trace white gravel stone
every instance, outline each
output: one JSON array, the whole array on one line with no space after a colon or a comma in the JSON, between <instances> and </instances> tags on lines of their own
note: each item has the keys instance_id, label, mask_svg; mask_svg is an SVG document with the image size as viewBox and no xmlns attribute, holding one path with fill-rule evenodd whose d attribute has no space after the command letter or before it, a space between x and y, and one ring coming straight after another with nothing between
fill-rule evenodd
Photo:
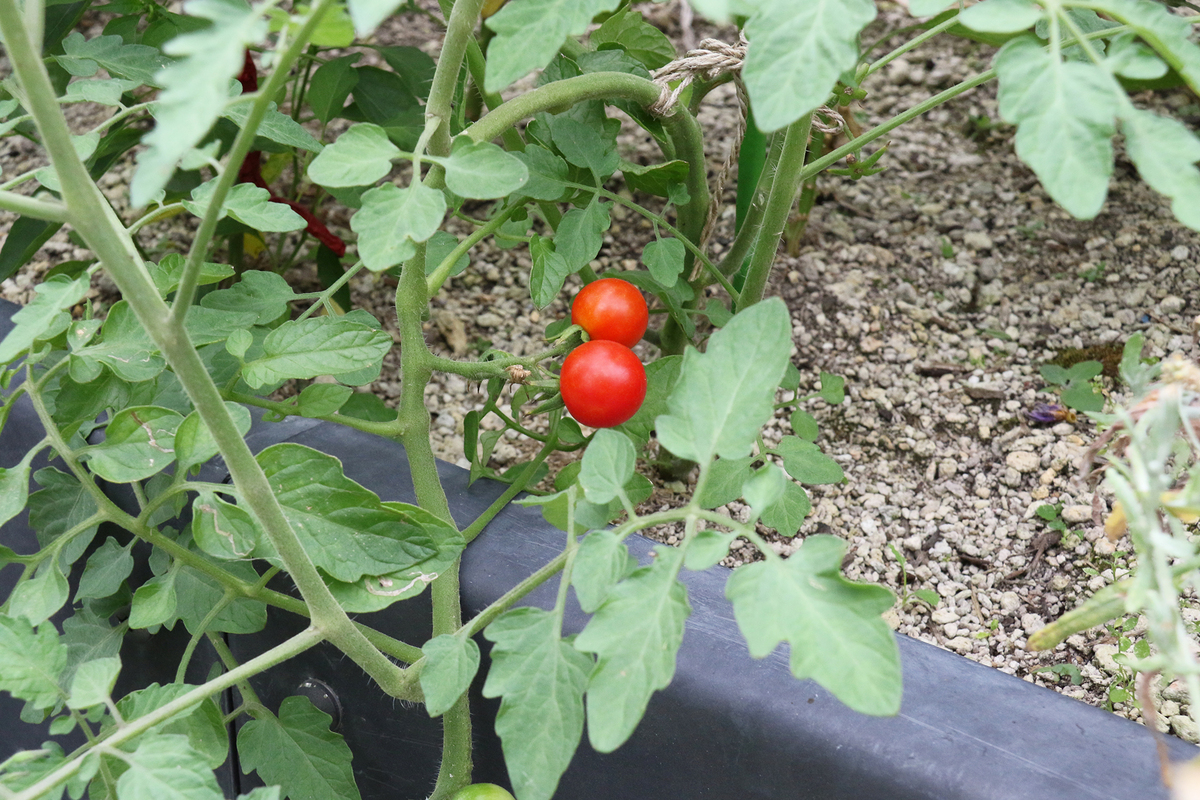
<instances>
[{"instance_id":1,"label":"white gravel stone","mask_svg":"<svg viewBox=\"0 0 1200 800\"><path fill-rule=\"evenodd\" d=\"M1070 524L1081 524L1090 523L1092 518L1092 507L1089 505L1070 505L1064 507L1061 513L1061 518L1066 522Z\"/></svg>"},{"instance_id":2,"label":"white gravel stone","mask_svg":"<svg viewBox=\"0 0 1200 800\"><path fill-rule=\"evenodd\" d=\"M1016 451L1008 454L1005 459L1005 463L1016 472L1021 473L1030 473L1039 469L1040 465L1040 459L1036 454L1023 451Z\"/></svg>"}]
</instances>

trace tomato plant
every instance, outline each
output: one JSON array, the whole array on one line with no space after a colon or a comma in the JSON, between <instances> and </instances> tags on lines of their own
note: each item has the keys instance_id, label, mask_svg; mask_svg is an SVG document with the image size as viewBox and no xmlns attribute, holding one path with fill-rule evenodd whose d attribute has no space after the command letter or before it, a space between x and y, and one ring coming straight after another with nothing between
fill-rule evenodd
<instances>
[{"instance_id":1,"label":"tomato plant","mask_svg":"<svg viewBox=\"0 0 1200 800\"><path fill-rule=\"evenodd\" d=\"M631 348L641 340L648 326L649 314L646 302L640 291L629 282L615 278L603 278L586 285L576 296L571 306L571 321L584 329L592 340L610 340Z\"/></svg>"},{"instance_id":2,"label":"tomato plant","mask_svg":"<svg viewBox=\"0 0 1200 800\"><path fill-rule=\"evenodd\" d=\"M619 425L632 417L640 407L646 395L647 384L645 370L639 359L627 346L611 341L599 339L584 343L570 353L564 361L560 376L560 390L568 411L580 423L596 428L605 428Z\"/></svg>"},{"instance_id":3,"label":"tomato plant","mask_svg":"<svg viewBox=\"0 0 1200 800\"><path fill-rule=\"evenodd\" d=\"M453 796L452 800L514 800L513 795L498 785L487 783L469 785L462 789Z\"/></svg>"}]
</instances>

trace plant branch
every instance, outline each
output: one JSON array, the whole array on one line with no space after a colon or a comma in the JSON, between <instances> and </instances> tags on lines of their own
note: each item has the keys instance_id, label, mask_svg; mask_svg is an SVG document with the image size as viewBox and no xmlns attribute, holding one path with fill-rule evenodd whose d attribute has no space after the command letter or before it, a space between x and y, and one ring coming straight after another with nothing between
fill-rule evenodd
<instances>
[{"instance_id":1,"label":"plant branch","mask_svg":"<svg viewBox=\"0 0 1200 800\"><path fill-rule=\"evenodd\" d=\"M22 215L52 222L62 223L67 221L67 207L60 202L51 200L43 200L31 197L14 192L0 190L0 209L14 212Z\"/></svg>"}]
</instances>

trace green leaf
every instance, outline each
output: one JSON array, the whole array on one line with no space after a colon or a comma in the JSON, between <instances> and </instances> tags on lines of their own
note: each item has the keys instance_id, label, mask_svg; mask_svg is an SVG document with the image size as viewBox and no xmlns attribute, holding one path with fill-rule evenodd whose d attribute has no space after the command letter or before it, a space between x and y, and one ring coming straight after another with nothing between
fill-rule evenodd
<instances>
[{"instance_id":1,"label":"green leaf","mask_svg":"<svg viewBox=\"0 0 1200 800\"><path fill-rule=\"evenodd\" d=\"M1137 168L1144 181L1156 191L1172 199L1172 211L1182 223L1195 230L1200 230L1200 171L1195 164L1200 158L1200 140L1180 121L1130 107L1128 111L1122 114L1121 125L1126 141L1126 152Z\"/></svg>"},{"instance_id":2,"label":"green leaf","mask_svg":"<svg viewBox=\"0 0 1200 800\"><path fill-rule=\"evenodd\" d=\"M366 191L362 196L362 208L351 218L351 228L359 235L358 250L364 264L373 271L382 271L411 258L415 253L415 243L427 240L438 230L446 211L446 202L443 194L420 183L401 189L391 183Z\"/></svg>"},{"instance_id":3,"label":"green leaf","mask_svg":"<svg viewBox=\"0 0 1200 800\"><path fill-rule=\"evenodd\" d=\"M706 464L715 456L739 458L748 454L762 425L773 415L774 394L790 356L791 342L791 323L786 307L779 298L771 298L740 312L724 327L712 335L705 353L690 349L685 353L680 377L668 400L668 413L657 417L656 427L660 443L677 456Z\"/></svg>"},{"instance_id":4,"label":"green leaf","mask_svg":"<svg viewBox=\"0 0 1200 800\"><path fill-rule=\"evenodd\" d=\"M352 755L342 736L329 730L331 716L314 707L305 696L286 697L281 704L278 717L265 712L244 725L238 733L237 744L243 772L256 771L265 783L279 785L292 800L356 800L361 797L351 768Z\"/></svg>"},{"instance_id":5,"label":"green leaf","mask_svg":"<svg viewBox=\"0 0 1200 800\"><path fill-rule=\"evenodd\" d=\"M483 690L484 697L502 697L496 723L496 733L500 736L510 779L517 794L524 800L550 800L580 741L584 722L583 694L593 660L561 640L559 619L552 611L526 607L507 611L484 630L484 636L494 643L491 655L492 662Z\"/></svg>"},{"instance_id":6,"label":"green leaf","mask_svg":"<svg viewBox=\"0 0 1200 800\"><path fill-rule=\"evenodd\" d=\"M0 365L8 364L21 355L54 323L61 310L74 305L86 296L90 283L90 277L85 276L73 281L65 277L57 276L35 286L35 298L11 317L15 327L0 340Z\"/></svg>"},{"instance_id":7,"label":"green leaf","mask_svg":"<svg viewBox=\"0 0 1200 800\"><path fill-rule=\"evenodd\" d=\"M838 463L824 454L816 444L794 436L784 436L776 448L789 475L804 484L817 485L839 483L844 479L844 472Z\"/></svg>"},{"instance_id":8,"label":"green leaf","mask_svg":"<svg viewBox=\"0 0 1200 800\"><path fill-rule=\"evenodd\" d=\"M388 139L386 131L382 127L369 123L360 123L352 126L340 135L337 140L321 151L308 167L308 176L313 182L325 187L346 187L370 185L385 177L392 170L392 159L400 156L400 150Z\"/></svg>"},{"instance_id":9,"label":"green leaf","mask_svg":"<svg viewBox=\"0 0 1200 800\"><path fill-rule=\"evenodd\" d=\"M270 103L261 122L255 132L257 136L285 146L317 153L322 151L322 144L289 115L279 112L275 103ZM243 102L228 108L223 116L232 121L240 128L244 128L250 112L250 102Z\"/></svg>"},{"instance_id":10,"label":"green leaf","mask_svg":"<svg viewBox=\"0 0 1200 800\"><path fill-rule=\"evenodd\" d=\"M306 100L319 120L326 124L341 114L350 93L358 82L358 73L352 67L361 57L360 52L333 59L321 65L312 75L306 95Z\"/></svg>"},{"instance_id":11,"label":"green leaf","mask_svg":"<svg viewBox=\"0 0 1200 800\"><path fill-rule=\"evenodd\" d=\"M381 576L414 566L436 553L436 547L428 533L405 514L381 503L377 495L346 477L338 459L298 444L284 443L265 448L257 457L293 529L315 564L331 576L342 582L356 582L364 576Z\"/></svg>"},{"instance_id":12,"label":"green leaf","mask_svg":"<svg viewBox=\"0 0 1200 800\"><path fill-rule=\"evenodd\" d=\"M790 424L795 435L803 439L815 442L819 435L819 427L814 417L809 413L802 409L798 409L790 416Z\"/></svg>"},{"instance_id":13,"label":"green leaf","mask_svg":"<svg viewBox=\"0 0 1200 800\"><path fill-rule=\"evenodd\" d=\"M1192 26L1188 19L1174 14L1163 4L1140 2L1136 0L1102 0L1096 7L1118 22L1128 25L1166 61L1184 80L1194 93L1200 93L1200 46L1191 40Z\"/></svg>"},{"instance_id":14,"label":"green leaf","mask_svg":"<svg viewBox=\"0 0 1200 800\"><path fill-rule=\"evenodd\" d=\"M10 615L27 619L32 625L39 625L58 612L67 601L69 596L69 589L66 577L59 565L59 558L47 557L40 563L33 577L17 585L8 599L7 611Z\"/></svg>"},{"instance_id":15,"label":"green leaf","mask_svg":"<svg viewBox=\"0 0 1200 800\"><path fill-rule=\"evenodd\" d=\"M185 57L157 73L155 80L162 88L155 102L155 127L142 139L147 148L138 155L138 166L130 186L131 203L136 208L142 208L165 188L181 159L204 138L225 109L231 80L243 69L245 47L262 42L268 27L257 10L238 0L209 0L191 3L188 10L194 16L212 20L212 26L175 37L163 48L168 54Z\"/></svg>"},{"instance_id":16,"label":"green leaf","mask_svg":"<svg viewBox=\"0 0 1200 800\"><path fill-rule=\"evenodd\" d=\"M218 454L219 450L211 433L200 417L198 411L192 411L180 424L175 433L174 446L176 458L180 469L186 470L204 463ZM251 425L250 413L245 407L236 403L226 402L225 407L241 435L245 436Z\"/></svg>"},{"instance_id":17,"label":"green leaf","mask_svg":"<svg viewBox=\"0 0 1200 800\"><path fill-rule=\"evenodd\" d=\"M485 25L497 34L489 44L485 91L499 92L531 71L545 67L557 54L568 36L577 36L585 33L593 17L602 12L615 10L619 0L509 0L500 11L487 19Z\"/></svg>"},{"instance_id":18,"label":"green leaf","mask_svg":"<svg viewBox=\"0 0 1200 800\"><path fill-rule=\"evenodd\" d=\"M174 612L165 623L167 627L173 627L176 620L181 620L190 634L199 635L203 630L241 634L255 633L265 626L267 617L265 603L246 597L237 597L202 628L208 614L221 600L224 594L224 587L211 577L189 567L183 567L177 574L175 581L176 604ZM220 567L236 578L248 584L255 584L260 576L249 562L225 562Z\"/></svg>"},{"instance_id":19,"label":"green leaf","mask_svg":"<svg viewBox=\"0 0 1200 800\"><path fill-rule=\"evenodd\" d=\"M4 524L21 512L27 504L31 461L38 452L38 449L29 450L17 465L6 468L0 468L0 525ZM0 429L3 429L3 419L0 417Z\"/></svg>"},{"instance_id":20,"label":"green leaf","mask_svg":"<svg viewBox=\"0 0 1200 800\"><path fill-rule=\"evenodd\" d=\"M169 409L152 406L139 406L122 410L106 425L104 442L85 450L90 470L113 483L129 483L150 477L174 462L174 441L176 431L183 419L181 415Z\"/></svg>"},{"instance_id":21,"label":"green leaf","mask_svg":"<svg viewBox=\"0 0 1200 800\"><path fill-rule=\"evenodd\" d=\"M74 709L83 709L103 704L110 699L121 665L120 658L103 658L81 664L76 671L71 683L70 696L66 703L68 707Z\"/></svg>"},{"instance_id":22,"label":"green leaf","mask_svg":"<svg viewBox=\"0 0 1200 800\"><path fill-rule=\"evenodd\" d=\"M748 456L739 459L719 458L712 462L708 469L704 485L696 500L705 508L716 508L738 499L742 494L744 484L750 478L752 458Z\"/></svg>"},{"instance_id":23,"label":"green leaf","mask_svg":"<svg viewBox=\"0 0 1200 800\"><path fill-rule=\"evenodd\" d=\"M203 551L218 558L230 560L247 558L252 554L260 539L254 520L248 512L240 507L226 502L214 493L201 489L193 503L192 534L194 540Z\"/></svg>"},{"instance_id":24,"label":"green leaf","mask_svg":"<svg viewBox=\"0 0 1200 800\"><path fill-rule=\"evenodd\" d=\"M1115 74L1134 80L1153 80L1163 77L1169 69L1166 63L1156 55L1152 49L1137 39L1131 31L1116 36L1108 44L1104 66Z\"/></svg>"},{"instance_id":25,"label":"green leaf","mask_svg":"<svg viewBox=\"0 0 1200 800\"><path fill-rule=\"evenodd\" d=\"M1043 18L1043 11L1030 0L984 0L986 1L966 8L959 14L958 19L962 24L976 31L995 33L1014 33L1026 30Z\"/></svg>"},{"instance_id":26,"label":"green leaf","mask_svg":"<svg viewBox=\"0 0 1200 800\"><path fill-rule=\"evenodd\" d=\"M1070 383L1088 381L1102 374L1103 370L1103 364L1098 361L1090 360L1077 363L1068 369L1066 373L1067 381Z\"/></svg>"},{"instance_id":27,"label":"green leaf","mask_svg":"<svg viewBox=\"0 0 1200 800\"><path fill-rule=\"evenodd\" d=\"M311 317L300 321L290 320L269 333L264 341L261 356L247 363L243 369L243 379L252 387L256 388L294 378L313 378L320 375L348 373L380 363L393 344L391 337L386 333L343 318Z\"/></svg>"},{"instance_id":28,"label":"green leaf","mask_svg":"<svg viewBox=\"0 0 1200 800\"><path fill-rule=\"evenodd\" d=\"M753 13L763 0L688 0L689 4L698 12L714 22L725 23L735 16L748 16Z\"/></svg>"},{"instance_id":29,"label":"green leaf","mask_svg":"<svg viewBox=\"0 0 1200 800\"><path fill-rule=\"evenodd\" d=\"M1115 131L1114 119L1119 93L1110 75L1101 68L1089 63L1057 61L1044 51L1037 37L1027 35L1013 40L1001 49L994 61L999 79L998 102L1003 120L1017 125L1016 150L1021 159L1032 168L1052 198L1076 218L1091 219L1098 213L1105 199L1113 165L1112 136Z\"/></svg>"},{"instance_id":30,"label":"green leaf","mask_svg":"<svg viewBox=\"0 0 1200 800\"><path fill-rule=\"evenodd\" d=\"M312 384L303 390L298 399L297 411L303 416L313 418L330 416L336 413L345 403L353 392L350 387L333 384Z\"/></svg>"},{"instance_id":31,"label":"green leaf","mask_svg":"<svg viewBox=\"0 0 1200 800\"><path fill-rule=\"evenodd\" d=\"M686 249L682 241L676 238L658 239L647 244L642 252L642 260L656 282L665 288L669 288L673 286L684 268Z\"/></svg>"},{"instance_id":32,"label":"green leaf","mask_svg":"<svg viewBox=\"0 0 1200 800\"><path fill-rule=\"evenodd\" d=\"M123 636L123 628L113 628L106 618L101 618L85 606L74 615L64 620L62 641L67 651L67 659L66 666L59 679L62 684L69 684L78 666L92 660L119 656Z\"/></svg>"},{"instance_id":33,"label":"green leaf","mask_svg":"<svg viewBox=\"0 0 1200 800\"><path fill-rule=\"evenodd\" d=\"M136 751L122 757L128 767L117 781L117 793L120 800L222 800L223 795L216 782L215 775L202 754L192 748L186 735L162 735L142 739Z\"/></svg>"},{"instance_id":34,"label":"green leaf","mask_svg":"<svg viewBox=\"0 0 1200 800\"><path fill-rule=\"evenodd\" d=\"M75 594L76 601L87 598L100 598L107 597L117 592L133 570L134 560L129 548L119 544L115 538L109 536L102 545L89 557Z\"/></svg>"},{"instance_id":35,"label":"green leaf","mask_svg":"<svg viewBox=\"0 0 1200 800\"><path fill-rule=\"evenodd\" d=\"M587 613L592 613L598 609L612 588L621 580L629 575L637 566L636 560L630 555L626 546L611 530L594 530L583 538L576 553L571 579L580 608Z\"/></svg>"},{"instance_id":36,"label":"green leaf","mask_svg":"<svg viewBox=\"0 0 1200 800\"><path fill-rule=\"evenodd\" d=\"M388 17L402 4L404 0L347 0L347 6L354 25L355 32L359 38L366 38Z\"/></svg>"},{"instance_id":37,"label":"green leaf","mask_svg":"<svg viewBox=\"0 0 1200 800\"><path fill-rule=\"evenodd\" d=\"M427 100L436 71L437 65L433 58L415 46L388 46L375 48L403 83L412 96L422 102Z\"/></svg>"},{"instance_id":38,"label":"green leaf","mask_svg":"<svg viewBox=\"0 0 1200 800\"><path fill-rule=\"evenodd\" d=\"M256 230L272 232L284 232L302 229L307 225L304 219L287 205L271 201L269 190L249 183L241 183L232 187L226 196L219 218L230 217ZM203 217L207 210L218 179L214 178L192 190L192 201L182 201L186 209L198 217Z\"/></svg>"},{"instance_id":39,"label":"green leaf","mask_svg":"<svg viewBox=\"0 0 1200 800\"><path fill-rule=\"evenodd\" d=\"M77 355L86 356L102 363L123 380L133 383L154 380L165 368L167 364L125 300L121 300L111 307L102 327L102 341L78 350Z\"/></svg>"},{"instance_id":40,"label":"green leaf","mask_svg":"<svg viewBox=\"0 0 1200 800\"><path fill-rule=\"evenodd\" d=\"M169 294L177 289L187 262L183 254L171 253L163 257L159 263L147 263L147 268L161 296L165 298ZM230 266L222 264L203 262L198 275L197 285L202 286L220 282L234 276L235 270Z\"/></svg>"},{"instance_id":41,"label":"green leaf","mask_svg":"<svg viewBox=\"0 0 1200 800\"><path fill-rule=\"evenodd\" d=\"M684 623L691 611L685 586L676 579L682 563L682 552L675 548L658 545L654 562L637 570L613 589L575 641L576 649L597 654L598 661L589 681L587 696L588 731L591 744L599 753L611 752L627 740L643 715L652 693L667 686L674 674L677 651L682 640Z\"/></svg>"},{"instance_id":42,"label":"green leaf","mask_svg":"<svg viewBox=\"0 0 1200 800\"><path fill-rule=\"evenodd\" d=\"M96 513L97 508L93 497L75 477L51 467L47 467L34 472L34 480L43 488L29 496L29 524L36 532L40 546L44 548L54 542L61 536ZM78 534L69 542L62 546L60 557L62 563L72 563L80 557L92 539L98 527L98 523Z\"/></svg>"},{"instance_id":43,"label":"green leaf","mask_svg":"<svg viewBox=\"0 0 1200 800\"><path fill-rule=\"evenodd\" d=\"M36 631L26 620L0 615L0 690L7 691L15 698L26 701L36 709L43 709L53 706L61 699L58 680L67 663L67 649L60 641L53 625L43 624Z\"/></svg>"},{"instance_id":44,"label":"green leaf","mask_svg":"<svg viewBox=\"0 0 1200 800\"><path fill-rule=\"evenodd\" d=\"M523 161L491 142L475 142L465 135L455 139L451 155L447 158L429 157L429 160L442 164L445 169L445 179L448 189L461 197L473 199L490 199L503 197L523 187L529 181L529 173Z\"/></svg>"},{"instance_id":45,"label":"green leaf","mask_svg":"<svg viewBox=\"0 0 1200 800\"><path fill-rule=\"evenodd\" d=\"M785 487L788 482L783 472L774 463L767 463L749 478L744 486L743 495L746 501L759 516L765 509L775 504L782 499Z\"/></svg>"},{"instance_id":46,"label":"green leaf","mask_svg":"<svg viewBox=\"0 0 1200 800\"><path fill-rule=\"evenodd\" d=\"M763 0L759 9L746 24L745 33L750 42L742 72L759 130L766 132L775 131L795 121L823 104L842 73L855 67L858 59L858 35L876 16L875 4L870 0L813 0L801 3L794 0Z\"/></svg>"},{"instance_id":47,"label":"green leaf","mask_svg":"<svg viewBox=\"0 0 1200 800\"><path fill-rule=\"evenodd\" d=\"M478 670L480 659L480 651L474 640L449 634L442 634L426 642L422 649L426 662L420 674L420 683L424 695L426 710L431 717L440 716L450 709L469 687Z\"/></svg>"},{"instance_id":48,"label":"green leaf","mask_svg":"<svg viewBox=\"0 0 1200 800\"><path fill-rule=\"evenodd\" d=\"M673 160L666 162L644 166L622 161L619 165L626 184L631 191L644 193L661 197L671 197L673 192L685 186L690 168L685 160Z\"/></svg>"},{"instance_id":49,"label":"green leaf","mask_svg":"<svg viewBox=\"0 0 1200 800\"><path fill-rule=\"evenodd\" d=\"M74 31L62 40L63 55L53 57L57 62L72 75L87 77L95 74L98 67L102 67L111 75L135 81L136 85L161 86L156 80L156 74L171 63L171 59L163 55L157 48L139 44L125 44L122 37L114 35L98 36L87 41L79 31Z\"/></svg>"},{"instance_id":50,"label":"green leaf","mask_svg":"<svg viewBox=\"0 0 1200 800\"><path fill-rule=\"evenodd\" d=\"M580 268L572 269L564 257L555 250L555 244L553 240L533 234L530 241L530 251L533 264L529 281L531 299L538 308L545 308L558 296L567 277Z\"/></svg>"},{"instance_id":51,"label":"green leaf","mask_svg":"<svg viewBox=\"0 0 1200 800\"><path fill-rule=\"evenodd\" d=\"M915 17L920 17L931 16L939 13L948 7L954 4L956 0L909 0L908 6L910 14Z\"/></svg>"},{"instance_id":52,"label":"green leaf","mask_svg":"<svg viewBox=\"0 0 1200 800\"><path fill-rule=\"evenodd\" d=\"M330 591L346 611L353 613L366 613L380 610L396 602L418 595L443 572L451 568L465 547L465 541L457 529L428 512L418 507L396 502L384 502L384 506L398 514L404 521L421 529L437 551L412 566L381 575L369 576L354 584L329 580Z\"/></svg>"},{"instance_id":53,"label":"green leaf","mask_svg":"<svg viewBox=\"0 0 1200 800\"><path fill-rule=\"evenodd\" d=\"M1083 412L1101 412L1104 407L1104 396L1089 384L1073 384L1063 391L1061 397L1064 404L1073 409Z\"/></svg>"},{"instance_id":54,"label":"green leaf","mask_svg":"<svg viewBox=\"0 0 1200 800\"><path fill-rule=\"evenodd\" d=\"M603 244L603 235L611 226L610 206L596 199L583 209L572 209L564 215L558 227L554 238L556 251L564 259L571 273L577 272L596 258Z\"/></svg>"},{"instance_id":55,"label":"green leaf","mask_svg":"<svg viewBox=\"0 0 1200 800\"><path fill-rule=\"evenodd\" d=\"M698 571L708 569L714 566L727 556L730 547L737 535L713 530L701 530L696 533L685 554L685 567L693 571Z\"/></svg>"},{"instance_id":56,"label":"green leaf","mask_svg":"<svg viewBox=\"0 0 1200 800\"><path fill-rule=\"evenodd\" d=\"M601 429L595 436L585 452L579 476L579 482L588 500L594 503L604 504L623 496L625 486L633 476L636 459L636 453L632 443L627 436L609 429Z\"/></svg>"},{"instance_id":57,"label":"green leaf","mask_svg":"<svg viewBox=\"0 0 1200 800\"><path fill-rule=\"evenodd\" d=\"M761 520L765 525L774 529L781 535L790 537L795 535L811 511L811 501L804 489L788 480L784 485L783 494L775 503L767 507L763 513Z\"/></svg>"},{"instance_id":58,"label":"green leaf","mask_svg":"<svg viewBox=\"0 0 1200 800\"><path fill-rule=\"evenodd\" d=\"M785 640L791 647L790 669L797 678L813 678L851 708L865 714L890 715L900 711L901 680L898 648L893 634L880 615L894 604L893 594L883 587L849 582L839 572L846 543L834 536L816 535L808 537L800 548L787 559L774 558L738 567L727 581L726 595L733 603L735 616L754 658L765 657Z\"/></svg>"},{"instance_id":59,"label":"green leaf","mask_svg":"<svg viewBox=\"0 0 1200 800\"><path fill-rule=\"evenodd\" d=\"M243 273L240 279L232 287L209 293L202 298L201 307L236 312L252 312L257 314L257 325L267 325L277 320L288 311L288 303L295 298L295 294L284 278L273 272L253 270Z\"/></svg>"},{"instance_id":60,"label":"green leaf","mask_svg":"<svg viewBox=\"0 0 1200 800\"><path fill-rule=\"evenodd\" d=\"M426 247L426 275L430 274L459 246L460 242L457 236L447 231L439 230L428 240ZM470 265L470 259L468 253L464 252L458 259L450 271L450 276L461 274Z\"/></svg>"},{"instance_id":61,"label":"green leaf","mask_svg":"<svg viewBox=\"0 0 1200 800\"><path fill-rule=\"evenodd\" d=\"M675 47L664 33L644 20L642 14L626 8L609 17L599 28L590 34L590 43L599 50L603 50L607 47L618 47L652 70L661 68L674 59L676 55Z\"/></svg>"},{"instance_id":62,"label":"green leaf","mask_svg":"<svg viewBox=\"0 0 1200 800\"><path fill-rule=\"evenodd\" d=\"M131 629L139 629L162 625L176 618L177 597L174 584L177 572L171 571L151 579L138 588L133 596L130 615L127 621Z\"/></svg>"},{"instance_id":63,"label":"green leaf","mask_svg":"<svg viewBox=\"0 0 1200 800\"><path fill-rule=\"evenodd\" d=\"M164 734L184 736L193 750L204 758L210 770L219 767L224 761L228 752L228 735L222 720L222 713L211 698L199 704L183 710L152 727L143 736L152 736ZM195 687L187 684L175 683L163 685L152 683L145 688L131 692L116 703L118 709L127 722L137 720L179 698Z\"/></svg>"},{"instance_id":64,"label":"green leaf","mask_svg":"<svg viewBox=\"0 0 1200 800\"><path fill-rule=\"evenodd\" d=\"M525 151L512 154L526 165L529 180L522 188L522 194L536 200L555 201L560 200L568 190L564 183L569 179L569 168L565 160L540 145L528 144Z\"/></svg>"},{"instance_id":65,"label":"green leaf","mask_svg":"<svg viewBox=\"0 0 1200 800\"><path fill-rule=\"evenodd\" d=\"M582 168L590 170L598 184L606 180L617 168L620 162L614 142L595 128L569 116L562 115L550 117L551 132L554 145L570 163Z\"/></svg>"},{"instance_id":66,"label":"green leaf","mask_svg":"<svg viewBox=\"0 0 1200 800\"><path fill-rule=\"evenodd\" d=\"M1069 382L1069 378L1065 369L1059 366L1051 364L1044 364L1039 367L1039 373L1043 379L1050 383L1060 385L1064 385Z\"/></svg>"},{"instance_id":67,"label":"green leaf","mask_svg":"<svg viewBox=\"0 0 1200 800\"><path fill-rule=\"evenodd\" d=\"M820 392L820 396L827 403L831 405L840 405L844 400L844 378L827 372L821 371L819 376L821 385Z\"/></svg>"},{"instance_id":68,"label":"green leaf","mask_svg":"<svg viewBox=\"0 0 1200 800\"><path fill-rule=\"evenodd\" d=\"M615 429L628 435L633 441L643 444L647 442L654 427L656 418L667 411L667 400L677 381L683 359L679 356L666 356L653 361L645 366L647 378L647 392L642 404L635 416Z\"/></svg>"}]
</instances>

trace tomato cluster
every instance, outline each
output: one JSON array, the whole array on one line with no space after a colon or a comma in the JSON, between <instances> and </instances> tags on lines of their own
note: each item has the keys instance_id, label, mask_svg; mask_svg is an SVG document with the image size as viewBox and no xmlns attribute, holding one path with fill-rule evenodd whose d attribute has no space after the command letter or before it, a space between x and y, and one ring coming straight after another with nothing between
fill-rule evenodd
<instances>
[{"instance_id":1,"label":"tomato cluster","mask_svg":"<svg viewBox=\"0 0 1200 800\"><path fill-rule=\"evenodd\" d=\"M639 290L631 284L619 279L605 278L586 285L573 302L571 320L587 332L591 340L572 351L565 360L560 376L560 391L567 409L578 422L593 428L614 427L630 419L640 407L645 397L647 385L645 371L640 361L630 348L643 338L648 322L648 308Z\"/></svg>"}]
</instances>

